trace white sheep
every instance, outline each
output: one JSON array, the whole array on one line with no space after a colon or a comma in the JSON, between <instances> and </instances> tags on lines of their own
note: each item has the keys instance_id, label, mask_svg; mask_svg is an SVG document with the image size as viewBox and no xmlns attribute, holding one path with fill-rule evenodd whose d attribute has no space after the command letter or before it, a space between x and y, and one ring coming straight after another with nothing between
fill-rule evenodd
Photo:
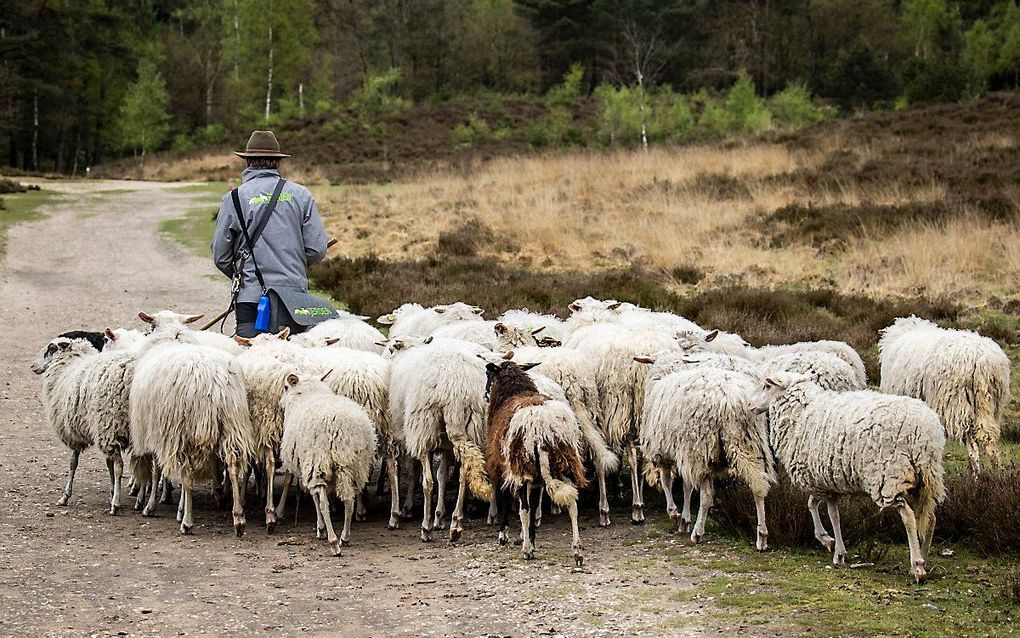
<instances>
[{"instance_id":1,"label":"white sheep","mask_svg":"<svg viewBox=\"0 0 1020 638\"><path fill-rule=\"evenodd\" d=\"M782 355L805 352L826 352L839 358L853 368L856 378L856 386L862 389L867 386L867 376L864 363L860 355L848 344L844 342L831 340L820 340L816 341L800 342L783 345L768 345L753 350L751 358L763 364L768 363L770 359Z\"/></svg>"},{"instance_id":2,"label":"white sheep","mask_svg":"<svg viewBox=\"0 0 1020 638\"><path fill-rule=\"evenodd\" d=\"M341 556L341 546L350 545L350 529L356 496L368 482L376 446L375 428L364 408L348 398L336 395L323 379L313 375L302 378L292 373L285 377L285 390L281 404L285 414L285 421L280 454L283 466L289 473L298 477L300 486L310 493L316 506L317 519L316 532L320 540L325 534L334 556ZM338 540L332 524L329 499L331 492L344 504L344 527ZM285 494L281 499L281 507L284 503Z\"/></svg>"},{"instance_id":3,"label":"white sheep","mask_svg":"<svg viewBox=\"0 0 1020 638\"><path fill-rule=\"evenodd\" d=\"M291 337L292 342L307 347L321 343L325 344L378 353L382 352L381 342L385 340L385 336L377 329L366 322L367 317L355 315L341 311L338 318L325 321L314 326L305 332Z\"/></svg>"},{"instance_id":4,"label":"white sheep","mask_svg":"<svg viewBox=\"0 0 1020 638\"><path fill-rule=\"evenodd\" d=\"M220 461L226 465L233 492L233 523L238 536L243 535L245 524L240 477L244 476L248 460L255 451L243 372L233 357L220 349L200 345L193 340L195 332L182 326L162 326L149 336L139 353L130 393L130 421L132 446L139 455L152 454L159 471L153 471L153 480L165 473L182 481L181 533L190 534L193 528L193 506L192 489L195 481L217 468ZM153 482L148 513L154 512L156 486Z\"/></svg>"},{"instance_id":5,"label":"white sheep","mask_svg":"<svg viewBox=\"0 0 1020 638\"><path fill-rule=\"evenodd\" d=\"M803 350L774 356L762 363L762 378L785 373L797 373L812 376L822 388L835 391L850 391L867 389L857 370L840 357L823 350Z\"/></svg>"},{"instance_id":6,"label":"white sheep","mask_svg":"<svg viewBox=\"0 0 1020 638\"><path fill-rule=\"evenodd\" d=\"M536 336L537 343L542 346L552 346L561 345L567 338L567 326L561 319L552 315L535 313L525 309L512 309L503 313L498 317L497 321L505 325L522 329Z\"/></svg>"},{"instance_id":7,"label":"white sheep","mask_svg":"<svg viewBox=\"0 0 1020 638\"><path fill-rule=\"evenodd\" d=\"M433 528L442 528L445 511L442 495L447 473L443 464L437 473L440 488L434 518L431 517L433 489L433 481L430 456L448 446L448 451L461 466L457 503L450 524L450 538L456 540L462 531L463 508L467 488L484 500L493 500L492 489L485 474L484 460L480 446L485 442L485 367L476 355L489 352L481 347L464 341L428 338L424 340L394 340L386 353L392 357L389 401L391 418L404 434L406 448L410 456L419 461L422 471L422 484L425 502L421 534L422 541L431 541Z\"/></svg>"},{"instance_id":8,"label":"white sheep","mask_svg":"<svg viewBox=\"0 0 1020 638\"><path fill-rule=\"evenodd\" d=\"M494 332L495 321L486 321L468 320L460 321L442 326L432 332L432 336L439 339L458 339L479 345L490 350L496 346L496 338Z\"/></svg>"},{"instance_id":9,"label":"white sheep","mask_svg":"<svg viewBox=\"0 0 1020 638\"><path fill-rule=\"evenodd\" d=\"M512 359L518 362L539 364L534 371L551 379L561 387L567 402L574 411L581 431L582 455L590 455L595 470L599 492L599 525L605 527L611 524L606 477L619 469L619 457L610 449L600 425L601 413L595 366L583 352L563 347L537 347L535 333L524 327L510 325L499 322L494 329L498 337L497 349L510 352Z\"/></svg>"},{"instance_id":10,"label":"white sheep","mask_svg":"<svg viewBox=\"0 0 1020 638\"><path fill-rule=\"evenodd\" d=\"M578 525L577 501L578 489L587 483L579 450L579 427L573 412L566 402L543 396L526 372L531 364L520 366L511 361L492 361L492 355L479 355L486 363L486 391L489 396L486 451L488 471L497 485L497 498L500 522L499 541L503 545L509 540L506 533L509 511L509 496L517 497L521 528L522 550L525 560L534 558L537 515L540 505L535 490L547 492L554 504L567 509L571 522L573 556L577 566L582 566L583 558Z\"/></svg>"},{"instance_id":11,"label":"white sheep","mask_svg":"<svg viewBox=\"0 0 1020 638\"><path fill-rule=\"evenodd\" d=\"M69 471L64 491L57 504L62 506L67 504L72 494L74 480L81 452L92 445L94 440L87 421L87 373L98 357L98 352L87 340L59 337L49 342L32 366L33 373L43 376L41 399L46 411L48 421L58 438L71 452Z\"/></svg>"},{"instance_id":12,"label":"white sheep","mask_svg":"<svg viewBox=\"0 0 1020 638\"><path fill-rule=\"evenodd\" d=\"M389 338L404 337L426 337L432 335L439 327L461 321L480 321L483 309L458 302L451 304L435 306L427 309L417 304L405 304L396 309L391 313L381 316L377 319L378 323L390 326L389 333Z\"/></svg>"},{"instance_id":13,"label":"white sheep","mask_svg":"<svg viewBox=\"0 0 1020 638\"><path fill-rule=\"evenodd\" d=\"M190 329L192 324L201 319L204 315L200 314L194 315L182 314L167 310L163 310L152 314L140 312L138 316L141 320L149 325L149 335L161 329L175 330L179 327ZM231 338L217 332L201 330L192 330L188 338L193 343L218 349L232 355L237 355L244 351L242 347Z\"/></svg>"},{"instance_id":14,"label":"white sheep","mask_svg":"<svg viewBox=\"0 0 1020 638\"><path fill-rule=\"evenodd\" d=\"M235 359L244 376L248 408L251 420L255 457L262 466L264 472L265 504L265 524L268 533L273 532L282 514L273 504L274 490L275 460L284 429L284 416L281 402L285 389L285 379L289 372L302 369L305 361L305 350L287 341L290 329L286 328L278 334L265 333L249 339L239 337L235 339L246 349Z\"/></svg>"},{"instance_id":15,"label":"white sheep","mask_svg":"<svg viewBox=\"0 0 1020 638\"><path fill-rule=\"evenodd\" d=\"M968 450L971 471L978 474L981 469L981 454L986 455L994 467L999 463L998 445L1003 411L1009 399L1010 385L1010 360L995 341L970 331L944 329L929 321L912 316L897 319L892 325L882 330L879 342L882 391L923 399L940 417L949 438L962 441Z\"/></svg>"},{"instance_id":16,"label":"white sheep","mask_svg":"<svg viewBox=\"0 0 1020 638\"><path fill-rule=\"evenodd\" d=\"M758 520L756 547L760 552L767 549L767 529L765 517L765 497L776 480L773 460L763 425L756 413L757 378L698 362L687 369L670 373L649 384L640 434L642 452L653 471L650 480L657 476L667 501L667 511L680 531L686 531L690 523L691 492L696 486L700 492L700 507L698 517L691 534L692 541L698 543L704 535L707 513L714 499L714 479L730 476L740 479L749 487L753 496ZM672 478L674 465L684 482L684 513L679 513L672 497Z\"/></svg>"},{"instance_id":17,"label":"white sheep","mask_svg":"<svg viewBox=\"0 0 1020 638\"><path fill-rule=\"evenodd\" d=\"M793 483L809 494L808 507L812 516L816 538L828 549L834 551L833 565L843 564L846 552L841 533L837 498L841 495L867 495L882 509L893 507L898 511L905 527L910 551L911 572L919 584L926 578L925 562L934 530L936 505L945 498L942 458L946 437L937 414L920 400L868 391L835 392L822 389L806 375L785 374L766 379L759 409L768 411L769 438L776 455L788 472ZM835 538L829 535L822 524L818 510L822 503L826 503Z\"/></svg>"},{"instance_id":18,"label":"white sheep","mask_svg":"<svg viewBox=\"0 0 1020 638\"><path fill-rule=\"evenodd\" d=\"M643 478L640 468L640 453L637 440L644 408L645 383L648 367L635 361L635 357L643 356L646 352L679 351L679 346L673 337L654 330L637 330L613 323L597 322L572 332L565 345L573 348L590 357L595 366L601 416L599 423L610 449L620 452L626 448L631 472L632 490L632 523L639 524L644 521L643 502Z\"/></svg>"}]
</instances>

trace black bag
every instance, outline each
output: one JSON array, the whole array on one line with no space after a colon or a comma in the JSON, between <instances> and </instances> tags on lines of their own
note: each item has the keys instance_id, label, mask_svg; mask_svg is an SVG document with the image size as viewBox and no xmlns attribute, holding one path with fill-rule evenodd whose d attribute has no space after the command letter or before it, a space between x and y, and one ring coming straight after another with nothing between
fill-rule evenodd
<instances>
[{"instance_id":1,"label":"black bag","mask_svg":"<svg viewBox=\"0 0 1020 638\"><path fill-rule=\"evenodd\" d=\"M242 257L242 269L244 258L251 258L258 282L263 289L263 295L269 295L271 309L269 332L277 332L288 326L292 333L300 333L317 324L338 317L338 311L326 300L297 289L285 288L267 288L261 271L254 256L254 246L260 237L277 203L285 181L281 178L277 185L261 220L256 225L254 219L250 222L254 232L249 233L249 225L245 221L242 211L237 189L232 192L233 204L247 244L247 255ZM238 291L234 290L235 299Z\"/></svg>"}]
</instances>

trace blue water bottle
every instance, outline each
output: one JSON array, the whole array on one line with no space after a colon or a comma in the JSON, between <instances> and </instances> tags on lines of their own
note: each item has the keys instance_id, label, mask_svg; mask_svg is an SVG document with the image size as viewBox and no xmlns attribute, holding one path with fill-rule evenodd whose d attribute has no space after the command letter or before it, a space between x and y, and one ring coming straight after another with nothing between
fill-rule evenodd
<instances>
[{"instance_id":1,"label":"blue water bottle","mask_svg":"<svg viewBox=\"0 0 1020 638\"><path fill-rule=\"evenodd\" d=\"M257 310L257 315L255 323L255 331L261 333L268 332L270 328L271 310L269 294L263 294L259 300Z\"/></svg>"}]
</instances>

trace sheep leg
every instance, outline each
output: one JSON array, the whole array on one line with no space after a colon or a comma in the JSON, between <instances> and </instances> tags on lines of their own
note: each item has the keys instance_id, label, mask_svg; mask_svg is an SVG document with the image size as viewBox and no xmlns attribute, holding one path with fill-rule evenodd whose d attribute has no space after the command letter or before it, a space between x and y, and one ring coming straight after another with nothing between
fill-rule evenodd
<instances>
[{"instance_id":1,"label":"sheep leg","mask_svg":"<svg viewBox=\"0 0 1020 638\"><path fill-rule=\"evenodd\" d=\"M670 467L663 465L658 465L661 488L665 497L667 508L667 513L676 528L679 529L681 522L680 514L674 500L672 490L674 478Z\"/></svg>"},{"instance_id":2,"label":"sheep leg","mask_svg":"<svg viewBox=\"0 0 1020 638\"><path fill-rule=\"evenodd\" d=\"M176 521L180 523L183 521L184 515L184 510L186 505L186 501L185 494L182 487L179 499L178 506Z\"/></svg>"},{"instance_id":3,"label":"sheep leg","mask_svg":"<svg viewBox=\"0 0 1020 638\"><path fill-rule=\"evenodd\" d=\"M534 500L532 498L532 494L539 494L544 491L544 488L537 486L533 483L529 483L529 491L528 495L529 503L533 505L530 508L529 534L531 542L531 546L533 553L537 548L537 526L536 521L537 507L533 506Z\"/></svg>"},{"instance_id":4,"label":"sheep leg","mask_svg":"<svg viewBox=\"0 0 1020 638\"><path fill-rule=\"evenodd\" d=\"M445 515L446 517L445 502L446 485L448 477L450 463L446 453L441 453L437 464L436 473L436 503L435 514L433 525L433 529L445 529Z\"/></svg>"},{"instance_id":5,"label":"sheep leg","mask_svg":"<svg viewBox=\"0 0 1020 638\"><path fill-rule=\"evenodd\" d=\"M817 540L830 552L834 550L835 546L835 540L828 532L825 528L821 518L819 510L820 506L824 501L811 494L808 500L808 508L811 514L814 527L814 534Z\"/></svg>"},{"instance_id":6,"label":"sheep leg","mask_svg":"<svg viewBox=\"0 0 1020 638\"><path fill-rule=\"evenodd\" d=\"M337 537L332 524L329 498L324 488L320 486L313 489L312 494L313 498L318 502L322 520L326 529L327 538L331 551L334 556L341 556L341 544ZM353 512L353 503L347 510L349 512Z\"/></svg>"},{"instance_id":7,"label":"sheep leg","mask_svg":"<svg viewBox=\"0 0 1020 638\"><path fill-rule=\"evenodd\" d=\"M644 523L645 519L643 511L643 480L640 474L639 467L639 452L636 444L632 443L628 445L628 457L630 468L632 488L632 524L640 524Z\"/></svg>"},{"instance_id":8,"label":"sheep leg","mask_svg":"<svg viewBox=\"0 0 1020 638\"><path fill-rule=\"evenodd\" d=\"M999 449L996 440L989 436L987 432L982 428L975 436L977 443L981 450L987 458L989 465L994 469L1001 468L999 453Z\"/></svg>"},{"instance_id":9,"label":"sheep leg","mask_svg":"<svg viewBox=\"0 0 1020 638\"><path fill-rule=\"evenodd\" d=\"M759 551L767 551L767 540L768 534L765 509L765 496L761 494L754 494L754 498L757 518L757 534L756 549Z\"/></svg>"},{"instance_id":10,"label":"sheep leg","mask_svg":"<svg viewBox=\"0 0 1020 638\"><path fill-rule=\"evenodd\" d=\"M388 457L386 458L380 459L379 468L379 472L376 483L375 492L375 497L377 498L382 496L387 473L386 466Z\"/></svg>"},{"instance_id":11,"label":"sheep leg","mask_svg":"<svg viewBox=\"0 0 1020 638\"><path fill-rule=\"evenodd\" d=\"M977 441L971 433L965 433L963 437L963 441L966 447L969 459L971 473L976 476L981 473L980 448Z\"/></svg>"},{"instance_id":12,"label":"sheep leg","mask_svg":"<svg viewBox=\"0 0 1020 638\"><path fill-rule=\"evenodd\" d=\"M357 506L355 502L349 499L342 501L344 509L344 524L340 536L340 545L343 547L350 546L351 528L351 523Z\"/></svg>"},{"instance_id":13,"label":"sheep leg","mask_svg":"<svg viewBox=\"0 0 1020 638\"><path fill-rule=\"evenodd\" d=\"M845 564L846 549L844 543L841 530L841 523L838 508L838 504L835 500L827 499L826 504L829 517L833 530L833 534L835 538L835 543L833 559L833 565L840 565Z\"/></svg>"},{"instance_id":14,"label":"sheep leg","mask_svg":"<svg viewBox=\"0 0 1020 638\"><path fill-rule=\"evenodd\" d=\"M526 482L518 491L519 516L521 525L522 553L525 560L530 560L534 558L534 549L530 533L531 524L532 518L531 513L530 482Z\"/></svg>"},{"instance_id":15,"label":"sheep leg","mask_svg":"<svg viewBox=\"0 0 1020 638\"><path fill-rule=\"evenodd\" d=\"M273 451L271 447L267 447L263 449L263 455L265 466L264 470L265 490L265 524L267 533L272 534L276 527L278 522L278 516L273 502L274 490L275 461Z\"/></svg>"},{"instance_id":16,"label":"sheep leg","mask_svg":"<svg viewBox=\"0 0 1020 638\"><path fill-rule=\"evenodd\" d=\"M185 475L182 480L181 495L181 501L183 505L183 515L180 521L181 522L180 529L181 533L185 535L189 535L193 533L193 482L190 475Z\"/></svg>"},{"instance_id":17,"label":"sheep leg","mask_svg":"<svg viewBox=\"0 0 1020 638\"><path fill-rule=\"evenodd\" d=\"M691 527L692 517L691 510L694 487L693 483L681 480L683 487L684 494L683 503L683 507L678 528L679 533L687 533Z\"/></svg>"},{"instance_id":18,"label":"sheep leg","mask_svg":"<svg viewBox=\"0 0 1020 638\"><path fill-rule=\"evenodd\" d=\"M110 515L117 515L121 508L121 487L123 471L123 461L120 453L116 452L112 457L107 460L108 466L110 473L112 491L111 496L111 502Z\"/></svg>"},{"instance_id":19,"label":"sheep leg","mask_svg":"<svg viewBox=\"0 0 1020 638\"><path fill-rule=\"evenodd\" d=\"M311 493L312 498L316 513L316 538L321 540L326 538L326 529L318 499L315 497L314 493ZM300 492L298 497L300 500Z\"/></svg>"},{"instance_id":20,"label":"sheep leg","mask_svg":"<svg viewBox=\"0 0 1020 638\"><path fill-rule=\"evenodd\" d=\"M275 509L275 513L278 520L282 519L284 515L285 507L291 485L293 481L293 473L287 472L282 485L280 497Z\"/></svg>"},{"instance_id":21,"label":"sheep leg","mask_svg":"<svg viewBox=\"0 0 1020 638\"><path fill-rule=\"evenodd\" d=\"M387 529L394 530L399 527L400 509L399 474L397 460L395 456L391 455L386 457L385 461L385 465L389 479L391 503L389 520L387 524Z\"/></svg>"},{"instance_id":22,"label":"sheep leg","mask_svg":"<svg viewBox=\"0 0 1020 638\"><path fill-rule=\"evenodd\" d=\"M244 512L244 497L243 486L240 479L241 473L237 461L230 461L227 465L227 471L231 485L233 501L232 508L232 513L233 525L238 538L242 537L245 531L246 523ZM272 511L270 506L266 512ZM273 505L270 499L269 506Z\"/></svg>"},{"instance_id":23,"label":"sheep leg","mask_svg":"<svg viewBox=\"0 0 1020 638\"><path fill-rule=\"evenodd\" d=\"M152 471L151 483L149 490L148 501L142 512L143 517L150 517L156 514L159 492L159 487L162 482L162 472L157 462L153 459L151 463L152 465L151 471Z\"/></svg>"},{"instance_id":24,"label":"sheep leg","mask_svg":"<svg viewBox=\"0 0 1020 638\"><path fill-rule=\"evenodd\" d=\"M494 495L497 503L498 517L499 522L498 541L499 545L506 545L509 541L507 530L509 522L509 518L511 494L508 489L499 488Z\"/></svg>"},{"instance_id":25,"label":"sheep leg","mask_svg":"<svg viewBox=\"0 0 1020 638\"><path fill-rule=\"evenodd\" d=\"M577 567L583 566L583 560L582 547L579 534L578 513L578 509L576 500L570 503L567 508L568 514L571 522L572 532L572 543L571 547L573 551L573 556Z\"/></svg>"},{"instance_id":26,"label":"sheep leg","mask_svg":"<svg viewBox=\"0 0 1020 638\"><path fill-rule=\"evenodd\" d=\"M913 511L910 506L899 496L894 504L900 515L906 530L908 541L911 564L911 571L918 585L923 584L926 579L925 560L921 548L918 532L917 522Z\"/></svg>"},{"instance_id":27,"label":"sheep leg","mask_svg":"<svg viewBox=\"0 0 1020 638\"><path fill-rule=\"evenodd\" d=\"M364 501L368 498L368 492L367 487L357 491L355 499L354 510L354 517L359 522L363 522L367 520L367 509Z\"/></svg>"},{"instance_id":28,"label":"sheep leg","mask_svg":"<svg viewBox=\"0 0 1020 638\"><path fill-rule=\"evenodd\" d=\"M929 511L925 520L919 521L919 536L921 543L921 548L922 556L926 561L932 543L936 519L935 511Z\"/></svg>"},{"instance_id":29,"label":"sheep leg","mask_svg":"<svg viewBox=\"0 0 1020 638\"><path fill-rule=\"evenodd\" d=\"M486 522L487 525L495 525L499 519L500 507L498 493L500 489L497 485L493 484L493 494L490 499Z\"/></svg>"},{"instance_id":30,"label":"sheep leg","mask_svg":"<svg viewBox=\"0 0 1020 638\"><path fill-rule=\"evenodd\" d=\"M81 450L72 450L69 467L69 471L65 487L62 495L57 502L57 505L62 506L66 506L72 494L74 478L78 466Z\"/></svg>"},{"instance_id":31,"label":"sheep leg","mask_svg":"<svg viewBox=\"0 0 1020 638\"><path fill-rule=\"evenodd\" d=\"M431 524L433 479L431 469L429 454L425 453L419 459L421 465L423 494L424 500L423 516L420 535L422 542L430 542L432 539L432 528Z\"/></svg>"},{"instance_id":32,"label":"sheep leg","mask_svg":"<svg viewBox=\"0 0 1020 638\"><path fill-rule=\"evenodd\" d=\"M714 485L710 478L702 481L700 488L700 504L698 517L691 535L692 542L699 543L704 536L706 523L708 512L712 504L714 497Z\"/></svg>"},{"instance_id":33,"label":"sheep leg","mask_svg":"<svg viewBox=\"0 0 1020 638\"><path fill-rule=\"evenodd\" d=\"M145 505L148 497L149 489L148 485L144 485L136 480L135 485L137 488L137 493L133 495L135 498L135 503L134 507L135 511L141 511Z\"/></svg>"},{"instance_id":34,"label":"sheep leg","mask_svg":"<svg viewBox=\"0 0 1020 638\"><path fill-rule=\"evenodd\" d=\"M163 476L162 485L161 503L171 505L174 503L173 497L173 485L169 478Z\"/></svg>"},{"instance_id":35,"label":"sheep leg","mask_svg":"<svg viewBox=\"0 0 1020 638\"><path fill-rule=\"evenodd\" d=\"M224 507L224 469L222 461L218 458L213 459L213 479L212 477L214 502L217 510L222 510Z\"/></svg>"},{"instance_id":36,"label":"sheep leg","mask_svg":"<svg viewBox=\"0 0 1020 638\"><path fill-rule=\"evenodd\" d=\"M459 540L462 534L463 530L462 520L466 494L467 482L462 475L458 481L458 492L457 499L451 520L449 537L451 542L455 542Z\"/></svg>"},{"instance_id":37,"label":"sheep leg","mask_svg":"<svg viewBox=\"0 0 1020 638\"><path fill-rule=\"evenodd\" d=\"M538 490L533 516L535 519L535 524L536 528L541 526L542 516L542 511L544 499L544 489L542 490Z\"/></svg>"},{"instance_id":38,"label":"sheep leg","mask_svg":"<svg viewBox=\"0 0 1020 638\"><path fill-rule=\"evenodd\" d=\"M135 480L133 476L129 476L128 485L128 494L130 497L134 497L138 496L142 488L141 484Z\"/></svg>"},{"instance_id":39,"label":"sheep leg","mask_svg":"<svg viewBox=\"0 0 1020 638\"><path fill-rule=\"evenodd\" d=\"M605 470L596 466L596 475L598 484L599 496L599 523L600 527L607 527L611 525L606 476Z\"/></svg>"},{"instance_id":40,"label":"sheep leg","mask_svg":"<svg viewBox=\"0 0 1020 638\"><path fill-rule=\"evenodd\" d=\"M416 475L417 464L411 459L406 465L406 476L407 482L406 493L404 496L401 514L401 518L411 518L413 515L414 493L416 481Z\"/></svg>"}]
</instances>

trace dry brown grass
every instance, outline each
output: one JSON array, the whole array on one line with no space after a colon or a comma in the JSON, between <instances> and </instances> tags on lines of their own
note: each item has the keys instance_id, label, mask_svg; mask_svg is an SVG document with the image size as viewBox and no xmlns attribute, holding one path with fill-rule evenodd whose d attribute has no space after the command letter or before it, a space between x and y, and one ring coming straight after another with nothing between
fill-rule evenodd
<instances>
[{"instance_id":1,"label":"dry brown grass","mask_svg":"<svg viewBox=\"0 0 1020 638\"><path fill-rule=\"evenodd\" d=\"M787 145L760 143L725 148L699 147L599 154L583 152L492 160L469 171L426 173L414 179L386 185L320 187L316 189L327 224L350 256L374 254L384 259L418 258L435 253L438 236L474 219L502 238L487 254L508 263L558 269L586 269L637 264L666 272L679 265L692 265L706 274L697 285L707 288L734 281L751 285L833 285L840 290L882 295L949 295L976 304L991 295L1016 296L1015 282L1020 274L1020 230L1014 221L996 221L968 214L964 206L948 220L879 231L867 228L835 250L797 241L775 248L757 222L767 214L787 205L863 207L937 204L947 201L947 186L935 179L903 184L894 173L883 181L832 180L821 186L806 187L793 176L825 168L822 162L839 151L840 137L837 133L818 150L793 150ZM873 145L853 149L858 164L883 153ZM1010 137L999 135L979 141L998 147L1014 143Z\"/></svg>"}]
</instances>

